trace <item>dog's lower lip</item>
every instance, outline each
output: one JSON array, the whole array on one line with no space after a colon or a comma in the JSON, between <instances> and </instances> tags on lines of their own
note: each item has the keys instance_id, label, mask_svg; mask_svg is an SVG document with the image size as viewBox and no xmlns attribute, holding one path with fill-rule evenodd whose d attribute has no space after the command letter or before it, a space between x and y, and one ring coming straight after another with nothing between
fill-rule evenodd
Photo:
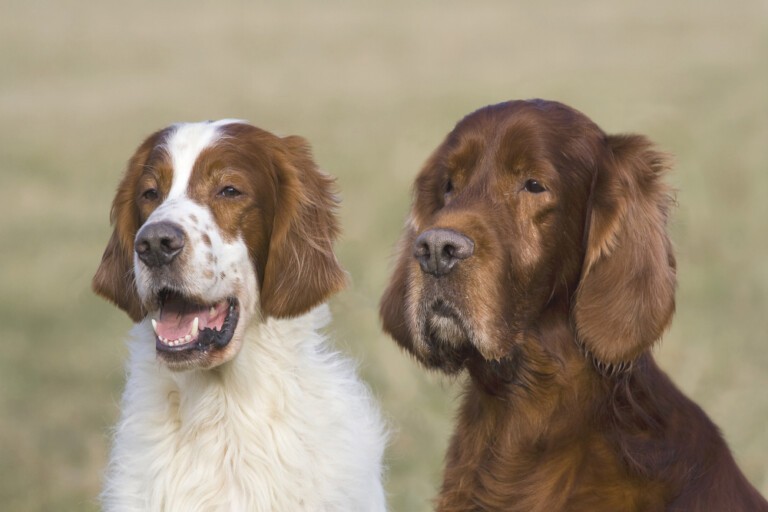
<instances>
[{"instance_id":1,"label":"dog's lower lip","mask_svg":"<svg viewBox=\"0 0 768 512\"><path fill-rule=\"evenodd\" d=\"M438 316L450 318L455 318L457 315L455 311L448 305L442 301L438 301L432 305L431 309L432 313Z\"/></svg>"},{"instance_id":2,"label":"dog's lower lip","mask_svg":"<svg viewBox=\"0 0 768 512\"><path fill-rule=\"evenodd\" d=\"M229 298L210 306L210 317L219 316L220 327L201 327L200 318L195 316L188 333L171 340L159 334L158 323L155 319L151 319L156 341L156 350L161 353L174 354L196 351L207 351L213 347L223 348L231 341L239 319L239 301L235 298ZM221 318L226 309L226 315L222 322Z\"/></svg>"}]
</instances>

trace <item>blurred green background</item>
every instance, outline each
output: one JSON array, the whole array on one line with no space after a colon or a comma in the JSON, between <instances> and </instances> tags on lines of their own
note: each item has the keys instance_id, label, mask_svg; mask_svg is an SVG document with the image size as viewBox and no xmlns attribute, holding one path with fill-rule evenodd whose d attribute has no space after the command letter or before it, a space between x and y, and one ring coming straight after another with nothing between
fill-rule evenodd
<instances>
[{"instance_id":1,"label":"blurred green background","mask_svg":"<svg viewBox=\"0 0 768 512\"><path fill-rule=\"evenodd\" d=\"M339 177L345 235L336 249L352 277L352 286L333 301L337 346L357 357L393 428L387 485L393 511L427 511L440 479L442 457L456 404L457 384L423 372L378 331L377 304L391 266L392 248L407 212L412 179L424 160L459 118L478 107L511 98L556 98L585 112L608 132L642 132L677 157L672 182L679 192L672 230L679 262L678 314L656 355L675 381L706 409L723 430L748 478L768 494L768 4L763 0L648 0L643 2L569 1L208 2L164 1L115 2L0 0L0 509L5 511L94 510L122 384L128 317L91 294L88 285L109 235L108 209L124 163L145 135L174 121L243 117L272 132L307 136L322 167Z\"/></svg>"}]
</instances>

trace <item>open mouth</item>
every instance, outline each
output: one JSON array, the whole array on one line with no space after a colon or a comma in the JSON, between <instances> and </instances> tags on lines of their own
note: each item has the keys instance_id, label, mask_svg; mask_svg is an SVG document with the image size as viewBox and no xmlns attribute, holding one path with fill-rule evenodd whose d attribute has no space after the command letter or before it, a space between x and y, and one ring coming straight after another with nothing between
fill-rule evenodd
<instances>
[{"instance_id":1,"label":"open mouth","mask_svg":"<svg viewBox=\"0 0 768 512\"><path fill-rule=\"evenodd\" d=\"M152 323L156 338L156 351L175 353L193 350L207 350L213 347L222 348L227 345L232 338L239 319L239 304L236 298L228 298L212 304L207 304L185 297L177 292L165 289L159 295L159 314L157 319L153 318Z\"/></svg>"}]
</instances>

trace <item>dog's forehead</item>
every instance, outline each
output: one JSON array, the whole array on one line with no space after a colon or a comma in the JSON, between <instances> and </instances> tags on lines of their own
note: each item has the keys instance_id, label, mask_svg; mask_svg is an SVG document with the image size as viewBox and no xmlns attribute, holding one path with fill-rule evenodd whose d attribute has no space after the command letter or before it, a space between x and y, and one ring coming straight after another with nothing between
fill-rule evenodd
<instances>
[{"instance_id":1,"label":"dog's forehead","mask_svg":"<svg viewBox=\"0 0 768 512\"><path fill-rule=\"evenodd\" d=\"M450 164L458 160L467 161L469 156L482 154L493 160L503 168L539 168L550 162L564 164L554 166L558 169L569 170L574 162L587 167L594 166L594 162L604 149L605 134L596 123L580 112L559 102L538 101L514 101L481 108L462 119L448 136L441 147L443 161ZM476 155L471 161L480 161Z\"/></svg>"},{"instance_id":2,"label":"dog's forehead","mask_svg":"<svg viewBox=\"0 0 768 512\"><path fill-rule=\"evenodd\" d=\"M226 131L226 126L235 124L248 125L246 121L235 119L222 119L224 120L174 124L168 127L164 139L155 146L156 150L162 152L170 170L170 187L163 201L150 215L146 222L172 221L181 225L188 234L200 232L217 233L218 240L219 225L208 204L200 201L191 194L192 182L200 177L193 170L199 166L199 160L222 139L234 136Z\"/></svg>"},{"instance_id":3,"label":"dog's forehead","mask_svg":"<svg viewBox=\"0 0 768 512\"><path fill-rule=\"evenodd\" d=\"M244 123L244 121L232 119L222 119L224 120L193 123L180 123L172 126L172 130L164 144L164 148L170 158L173 171L172 184L168 195L168 199L185 196L195 163L202 152L207 148L213 145L222 135L221 127L235 123Z\"/></svg>"}]
</instances>

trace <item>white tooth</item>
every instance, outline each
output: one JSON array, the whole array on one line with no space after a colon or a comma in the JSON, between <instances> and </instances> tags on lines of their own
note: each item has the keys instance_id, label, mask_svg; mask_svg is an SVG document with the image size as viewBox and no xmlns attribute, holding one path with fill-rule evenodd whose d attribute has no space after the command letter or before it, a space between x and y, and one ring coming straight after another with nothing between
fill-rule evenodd
<instances>
[{"instance_id":1,"label":"white tooth","mask_svg":"<svg viewBox=\"0 0 768 512\"><path fill-rule=\"evenodd\" d=\"M154 331L156 335L158 334L157 327L157 322L155 319L151 319L152 326Z\"/></svg>"},{"instance_id":2,"label":"white tooth","mask_svg":"<svg viewBox=\"0 0 768 512\"><path fill-rule=\"evenodd\" d=\"M189 334L184 337L184 341L188 343L189 342L192 340L192 336Z\"/></svg>"},{"instance_id":3,"label":"white tooth","mask_svg":"<svg viewBox=\"0 0 768 512\"><path fill-rule=\"evenodd\" d=\"M215 316L216 313L215 306L212 306L210 309L209 314L211 317Z\"/></svg>"},{"instance_id":4,"label":"white tooth","mask_svg":"<svg viewBox=\"0 0 768 512\"><path fill-rule=\"evenodd\" d=\"M193 321L191 331L189 335L191 340L192 339L197 337L199 332L199 317L195 317Z\"/></svg>"}]
</instances>

